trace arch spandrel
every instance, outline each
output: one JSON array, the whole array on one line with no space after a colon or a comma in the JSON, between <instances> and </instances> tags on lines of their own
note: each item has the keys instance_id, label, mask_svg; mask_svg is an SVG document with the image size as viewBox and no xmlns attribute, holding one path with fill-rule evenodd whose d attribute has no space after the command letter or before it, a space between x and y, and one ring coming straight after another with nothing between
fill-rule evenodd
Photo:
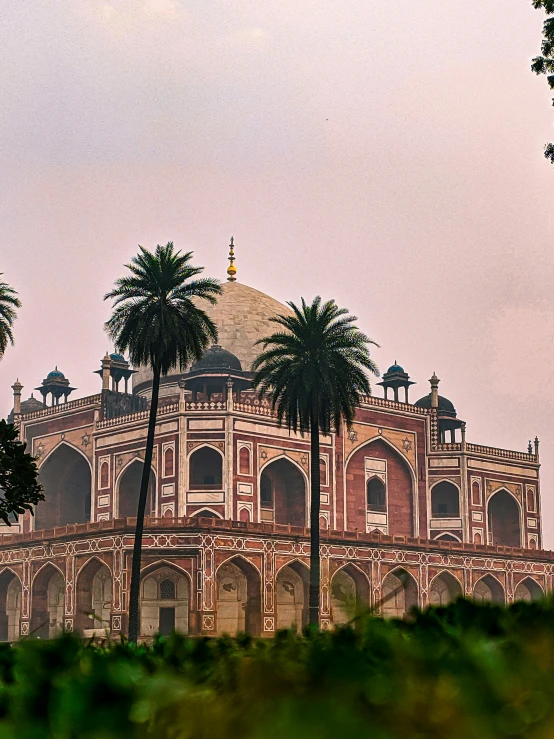
<instances>
[{"instance_id":1,"label":"arch spandrel","mask_svg":"<svg viewBox=\"0 0 554 739\"><path fill-rule=\"evenodd\" d=\"M384 440L394 447L404 458L409 465L414 476L417 465L416 462L416 444L417 440L415 432L394 430L373 425L354 422L352 429L356 437L353 442L350 435L346 434L346 439L345 464L347 464L350 457L361 447L378 439Z\"/></svg>"}]
</instances>

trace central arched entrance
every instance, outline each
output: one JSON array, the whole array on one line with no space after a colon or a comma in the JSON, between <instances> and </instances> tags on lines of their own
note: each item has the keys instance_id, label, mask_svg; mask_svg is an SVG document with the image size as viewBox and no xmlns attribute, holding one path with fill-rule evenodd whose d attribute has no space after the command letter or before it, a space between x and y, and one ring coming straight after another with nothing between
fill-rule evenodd
<instances>
[{"instance_id":1,"label":"central arched entrance","mask_svg":"<svg viewBox=\"0 0 554 739\"><path fill-rule=\"evenodd\" d=\"M62 443L46 459L40 469L38 478L44 489L45 500L37 504L34 517L35 529L44 529L76 523L84 523L90 520L91 506L91 468L85 457L66 443Z\"/></svg>"},{"instance_id":2,"label":"central arched entrance","mask_svg":"<svg viewBox=\"0 0 554 739\"><path fill-rule=\"evenodd\" d=\"M143 469L144 465L142 461L137 459L128 466L121 475L118 486L118 517L122 518L131 517L136 517ZM154 515L155 509L155 474L151 469L148 488L145 515L150 516Z\"/></svg>"},{"instance_id":3,"label":"central arched entrance","mask_svg":"<svg viewBox=\"0 0 554 739\"><path fill-rule=\"evenodd\" d=\"M143 578L141 585L140 633L144 636L152 636L157 633L166 636L175 631L187 635L189 631L189 613L190 593L189 582L186 576L180 571L166 565L162 565L150 570Z\"/></svg>"},{"instance_id":4,"label":"central arched entrance","mask_svg":"<svg viewBox=\"0 0 554 739\"><path fill-rule=\"evenodd\" d=\"M521 547L520 517L518 504L512 495L505 490L499 490L489 499L488 506L488 519L489 535L492 540L490 543L495 544L517 547Z\"/></svg>"},{"instance_id":5,"label":"central arched entrance","mask_svg":"<svg viewBox=\"0 0 554 739\"><path fill-rule=\"evenodd\" d=\"M226 633L232 636L240 632L245 632L255 636L259 635L261 623L261 585L259 573L253 565L240 557L235 557L219 566L216 576L216 607L217 629L218 634Z\"/></svg>"},{"instance_id":6,"label":"central arched entrance","mask_svg":"<svg viewBox=\"0 0 554 739\"><path fill-rule=\"evenodd\" d=\"M270 463L263 469L260 480L260 511L262 520L273 521L278 524L287 524L303 527L307 525L306 482L304 475L294 463L287 459L281 458Z\"/></svg>"}]
</instances>

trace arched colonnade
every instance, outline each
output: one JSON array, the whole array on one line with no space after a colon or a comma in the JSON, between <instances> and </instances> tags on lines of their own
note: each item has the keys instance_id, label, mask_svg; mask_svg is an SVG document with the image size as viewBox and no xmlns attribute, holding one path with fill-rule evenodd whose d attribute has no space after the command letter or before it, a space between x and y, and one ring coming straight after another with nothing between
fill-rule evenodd
<instances>
[{"instance_id":1,"label":"arched colonnade","mask_svg":"<svg viewBox=\"0 0 554 739\"><path fill-rule=\"evenodd\" d=\"M409 614L411 607L426 605L444 606L464 594L463 584L454 573L444 570L429 575L427 598L423 603L421 588L409 568L395 567L384 573L377 588L373 588L367 574L355 563L332 562L334 567L327 581L322 583L322 624L333 626L347 623L359 612L373 607L386 618L401 618ZM161 560L143 567L141 587L140 620L140 636L147 638L157 633L168 634L175 630L184 633L198 633L199 618L192 618L196 598L190 573L167 561ZM244 631L256 635L262 634L262 577L254 563L239 555L232 555L216 568L214 581L215 632L234 634ZM103 635L110 630L114 584L110 565L93 555L76 571L72 628L86 636ZM29 634L34 637L51 638L64 631L68 591L64 574L54 563L47 562L35 571L31 580ZM273 629L304 628L308 618L309 569L304 561L293 559L283 564L275 573L273 592ZM479 602L504 603L508 600L531 601L544 596L543 587L532 577L526 576L515 584L513 598L507 598L505 588L500 579L489 573L474 573L472 591L465 594ZM0 641L13 641L19 638L22 607L22 586L20 576L15 569L6 568L0 572Z\"/></svg>"}]
</instances>

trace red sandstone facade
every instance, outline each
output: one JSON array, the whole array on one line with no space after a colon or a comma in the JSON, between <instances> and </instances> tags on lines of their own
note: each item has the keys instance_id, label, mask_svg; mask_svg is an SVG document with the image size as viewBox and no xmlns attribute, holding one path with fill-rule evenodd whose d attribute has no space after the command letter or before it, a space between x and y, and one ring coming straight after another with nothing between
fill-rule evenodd
<instances>
[{"instance_id":1,"label":"red sandstone facade","mask_svg":"<svg viewBox=\"0 0 554 739\"><path fill-rule=\"evenodd\" d=\"M387 372L396 400L370 396L359 406L353 427L321 439L322 624L325 629L349 619L356 607L371 606L387 615L402 615L414 604L445 603L458 595L502 602L533 598L552 590L553 554L542 550L538 445L524 453L470 444L450 402L436 394L437 380L430 395L415 404L399 401L395 383L402 370L395 365ZM144 637L175 628L192 633L212 634L245 630L268 637L281 627L305 623L307 612L310 441L279 426L266 401L259 401L248 387L248 376L235 356L220 350L214 361L165 381L158 415L144 543L141 630ZM47 500L0 537L0 638L11 639L32 633L46 637L62 629L117 634L126 630L135 509L146 441L148 378L140 377L132 396L109 389L108 374L121 359L104 358L104 384L101 394L25 413L16 396L15 417L32 453L38 458ZM132 410L140 400L143 410Z\"/></svg>"}]
</instances>

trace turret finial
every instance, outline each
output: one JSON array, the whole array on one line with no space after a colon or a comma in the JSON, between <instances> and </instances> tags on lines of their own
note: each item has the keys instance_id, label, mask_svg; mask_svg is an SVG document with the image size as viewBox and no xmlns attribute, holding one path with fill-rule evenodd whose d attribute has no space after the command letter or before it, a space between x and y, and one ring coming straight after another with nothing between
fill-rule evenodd
<instances>
[{"instance_id":1,"label":"turret finial","mask_svg":"<svg viewBox=\"0 0 554 739\"><path fill-rule=\"evenodd\" d=\"M230 263L229 267L227 269L228 278L226 279L229 281L236 281L236 274L237 270L234 264L235 260L234 251L234 239L235 238L231 237L229 247L229 255L228 259Z\"/></svg>"}]
</instances>

